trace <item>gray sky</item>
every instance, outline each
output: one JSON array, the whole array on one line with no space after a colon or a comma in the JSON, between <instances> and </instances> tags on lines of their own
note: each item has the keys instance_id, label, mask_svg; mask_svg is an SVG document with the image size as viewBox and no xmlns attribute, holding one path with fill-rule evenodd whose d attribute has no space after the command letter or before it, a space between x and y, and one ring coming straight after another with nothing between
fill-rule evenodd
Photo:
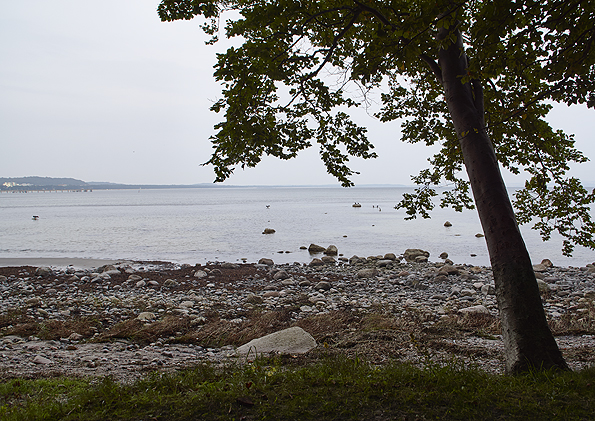
<instances>
[{"instance_id":1,"label":"gray sky","mask_svg":"<svg viewBox=\"0 0 595 421\"><path fill-rule=\"evenodd\" d=\"M209 158L211 151L210 136L220 116L207 110L220 93L212 77L215 54L221 47L204 46L205 37L198 27L198 21L165 23L159 21L156 11L159 1L133 0L0 0L0 137L0 177L18 177L30 175L57 177L71 177L88 181L104 181L133 184L194 184L214 181L212 168L198 166ZM353 180L358 184L410 184L409 176L424 166L433 149L399 142L399 123L382 124L363 114L357 121L368 125L370 137L380 158L370 161L353 160L353 169L362 173ZM332 184L337 182L324 169L315 150L310 149L291 162L267 157L256 169L238 170L226 184ZM569 108L559 105L551 115L553 126L576 134L578 148L595 160L595 144L592 140L595 127L595 111L578 106ZM589 185L595 185L595 162L588 162L571 172ZM519 184L521 179L505 174L508 184Z\"/></svg>"}]
</instances>

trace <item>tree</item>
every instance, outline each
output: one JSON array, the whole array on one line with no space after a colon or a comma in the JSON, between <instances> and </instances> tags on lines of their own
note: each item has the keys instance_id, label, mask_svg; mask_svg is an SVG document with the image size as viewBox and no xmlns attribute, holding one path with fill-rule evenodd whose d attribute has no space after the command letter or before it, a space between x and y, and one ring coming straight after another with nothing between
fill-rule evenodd
<instances>
[{"instance_id":1,"label":"tree","mask_svg":"<svg viewBox=\"0 0 595 421\"><path fill-rule=\"evenodd\" d=\"M267 154L288 160L315 141L328 171L346 186L352 185L349 157L375 158L366 130L352 121L347 112L350 107L367 106L374 91L380 90L381 107L375 115L383 121L402 119L403 141L442 145L440 152L429 159L431 166L412 178L418 186L414 194L405 195L399 205L407 210L409 217L428 216L436 186L446 182L453 187L442 194L440 204L458 210L475 208L469 194L470 186L486 238L494 277L502 325L507 371L514 373L537 368L568 368L548 327L532 264L516 222L532 222L546 240L554 229L564 236L563 253L570 254L575 243L595 249L595 225L588 216L595 192L588 192L577 179L566 177L569 162L583 162L587 159L575 149L573 137L551 128L544 118L555 102L595 106L595 3L578 0L417 0L284 0L280 1L214 0L163 0L157 9L163 22L204 16L203 28L216 43L222 13L232 12L225 24L226 37L241 37L242 45L219 54L214 77L223 84L223 97L211 107L225 116L212 139L214 152L207 164L213 164L218 182L226 179L237 165L253 167ZM531 177L514 198L515 213L500 173L499 163L514 173L525 170Z\"/></svg>"}]
</instances>

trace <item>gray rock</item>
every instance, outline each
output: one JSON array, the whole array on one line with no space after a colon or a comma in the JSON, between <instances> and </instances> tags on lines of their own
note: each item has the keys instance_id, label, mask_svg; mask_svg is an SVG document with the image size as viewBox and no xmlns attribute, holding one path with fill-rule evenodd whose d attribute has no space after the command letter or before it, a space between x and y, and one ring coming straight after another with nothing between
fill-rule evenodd
<instances>
[{"instance_id":1,"label":"gray rock","mask_svg":"<svg viewBox=\"0 0 595 421\"><path fill-rule=\"evenodd\" d=\"M287 329L273 333L251 341L246 344L239 347L236 351L239 355L254 355L273 352L291 354L304 354L317 346L316 342L312 336L299 327L292 327Z\"/></svg>"},{"instance_id":2,"label":"gray rock","mask_svg":"<svg viewBox=\"0 0 595 421\"><path fill-rule=\"evenodd\" d=\"M156 319L156 317L155 313L149 312L141 312L136 318L137 320L144 321L152 321Z\"/></svg>"},{"instance_id":3,"label":"gray rock","mask_svg":"<svg viewBox=\"0 0 595 421\"><path fill-rule=\"evenodd\" d=\"M48 267L38 267L35 273L37 276L48 277L52 275L53 273L52 269Z\"/></svg>"},{"instance_id":4,"label":"gray rock","mask_svg":"<svg viewBox=\"0 0 595 421\"><path fill-rule=\"evenodd\" d=\"M334 245L330 245L324 250L324 254L328 256L334 256L338 255L338 250L336 246Z\"/></svg>"},{"instance_id":5,"label":"gray rock","mask_svg":"<svg viewBox=\"0 0 595 421\"><path fill-rule=\"evenodd\" d=\"M378 270L375 268L365 268L367 269L362 269L357 272L357 277L360 278L370 278L378 275Z\"/></svg>"},{"instance_id":6,"label":"gray rock","mask_svg":"<svg viewBox=\"0 0 595 421\"><path fill-rule=\"evenodd\" d=\"M331 256L322 256L321 259L325 264L332 264L336 263L336 260Z\"/></svg>"},{"instance_id":7,"label":"gray rock","mask_svg":"<svg viewBox=\"0 0 595 421\"><path fill-rule=\"evenodd\" d=\"M308 251L311 253L322 253L327 249L323 247L315 244L310 244L309 248L308 246Z\"/></svg>"},{"instance_id":8,"label":"gray rock","mask_svg":"<svg viewBox=\"0 0 595 421\"><path fill-rule=\"evenodd\" d=\"M291 276L284 270L280 270L276 272L273 277L274 280L282 280L287 279Z\"/></svg>"},{"instance_id":9,"label":"gray rock","mask_svg":"<svg viewBox=\"0 0 595 421\"><path fill-rule=\"evenodd\" d=\"M314 289L319 290L323 290L327 291L331 289L331 285L329 282L325 281L320 281L315 285Z\"/></svg>"},{"instance_id":10,"label":"gray rock","mask_svg":"<svg viewBox=\"0 0 595 421\"><path fill-rule=\"evenodd\" d=\"M141 281L136 282L136 287L141 288L145 286L146 286L146 282L143 280L139 280Z\"/></svg>"},{"instance_id":11,"label":"gray rock","mask_svg":"<svg viewBox=\"0 0 595 421\"><path fill-rule=\"evenodd\" d=\"M430 254L429 252L419 249L408 249L404 252L403 256L407 262L415 262L418 257L422 257L429 258Z\"/></svg>"},{"instance_id":12,"label":"gray rock","mask_svg":"<svg viewBox=\"0 0 595 421\"><path fill-rule=\"evenodd\" d=\"M383 258L383 260L397 261L397 256L393 253L386 253Z\"/></svg>"},{"instance_id":13,"label":"gray rock","mask_svg":"<svg viewBox=\"0 0 595 421\"><path fill-rule=\"evenodd\" d=\"M237 269L241 266L239 264L228 262L224 262L226 263L222 263L220 267L224 269Z\"/></svg>"},{"instance_id":14,"label":"gray rock","mask_svg":"<svg viewBox=\"0 0 595 421\"><path fill-rule=\"evenodd\" d=\"M51 360L45 357L38 355L36 355L32 362L35 364L41 365L45 365L53 363L52 362Z\"/></svg>"},{"instance_id":15,"label":"gray rock","mask_svg":"<svg viewBox=\"0 0 595 421\"><path fill-rule=\"evenodd\" d=\"M258 264L270 266L273 266L274 264L273 260L268 258L261 258L258 262Z\"/></svg>"},{"instance_id":16,"label":"gray rock","mask_svg":"<svg viewBox=\"0 0 595 421\"><path fill-rule=\"evenodd\" d=\"M489 315L490 313L488 309L485 306L481 305L475 305L477 306L473 306L465 308L459 310L460 313L467 314L485 314Z\"/></svg>"},{"instance_id":17,"label":"gray rock","mask_svg":"<svg viewBox=\"0 0 595 421\"><path fill-rule=\"evenodd\" d=\"M141 276L134 274L133 274L128 277L129 282L130 281L131 281L135 282L141 280L142 278Z\"/></svg>"},{"instance_id":18,"label":"gray rock","mask_svg":"<svg viewBox=\"0 0 595 421\"><path fill-rule=\"evenodd\" d=\"M202 270L198 270L194 273L194 277L200 279L202 279L208 276L207 272L206 272Z\"/></svg>"},{"instance_id":19,"label":"gray rock","mask_svg":"<svg viewBox=\"0 0 595 421\"><path fill-rule=\"evenodd\" d=\"M323 266L325 264L321 259L315 258L309 263L309 266Z\"/></svg>"}]
</instances>

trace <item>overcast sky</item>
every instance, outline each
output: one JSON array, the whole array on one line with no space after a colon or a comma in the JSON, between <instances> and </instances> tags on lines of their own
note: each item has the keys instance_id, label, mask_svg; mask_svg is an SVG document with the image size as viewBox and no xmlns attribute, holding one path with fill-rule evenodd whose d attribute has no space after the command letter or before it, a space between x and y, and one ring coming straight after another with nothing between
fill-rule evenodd
<instances>
[{"instance_id":1,"label":"overcast sky","mask_svg":"<svg viewBox=\"0 0 595 421\"><path fill-rule=\"evenodd\" d=\"M204 45L205 38L198 26L199 21L162 23L155 12L159 1L135 0L0 0L0 167L0 177L42 176L75 178L87 181L104 181L133 184L188 184L213 182L213 168L199 166L210 158L211 148L209 139L220 116L207 110L219 94L219 88L212 77L215 54L221 47ZM358 184L410 184L410 176L423 167L432 150L422 145L410 145L400 142L399 123L381 124L363 113L357 121L369 126L369 135L380 158L370 161L353 160L353 169L362 173L353 180ZM312 148L291 162L268 157L256 169L238 170L226 184L338 184L326 171ZM580 107L567 108L559 106L550 118L554 126L576 134L578 148L595 160L595 111ZM590 162L572 170L588 185L595 185L595 162ZM508 184L519 184L522 180L506 174Z\"/></svg>"}]
</instances>

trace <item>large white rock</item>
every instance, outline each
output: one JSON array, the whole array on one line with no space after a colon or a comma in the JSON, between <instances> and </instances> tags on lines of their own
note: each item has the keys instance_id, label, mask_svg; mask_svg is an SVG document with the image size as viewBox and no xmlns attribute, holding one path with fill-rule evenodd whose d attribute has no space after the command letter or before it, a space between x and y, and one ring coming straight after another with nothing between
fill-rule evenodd
<instances>
[{"instance_id":1,"label":"large white rock","mask_svg":"<svg viewBox=\"0 0 595 421\"><path fill-rule=\"evenodd\" d=\"M299 327L294 327L282 330L251 341L237 348L236 352L241 355L251 354L253 355L273 352L293 354L300 354L305 353L317 346L316 342L311 335Z\"/></svg>"}]
</instances>

